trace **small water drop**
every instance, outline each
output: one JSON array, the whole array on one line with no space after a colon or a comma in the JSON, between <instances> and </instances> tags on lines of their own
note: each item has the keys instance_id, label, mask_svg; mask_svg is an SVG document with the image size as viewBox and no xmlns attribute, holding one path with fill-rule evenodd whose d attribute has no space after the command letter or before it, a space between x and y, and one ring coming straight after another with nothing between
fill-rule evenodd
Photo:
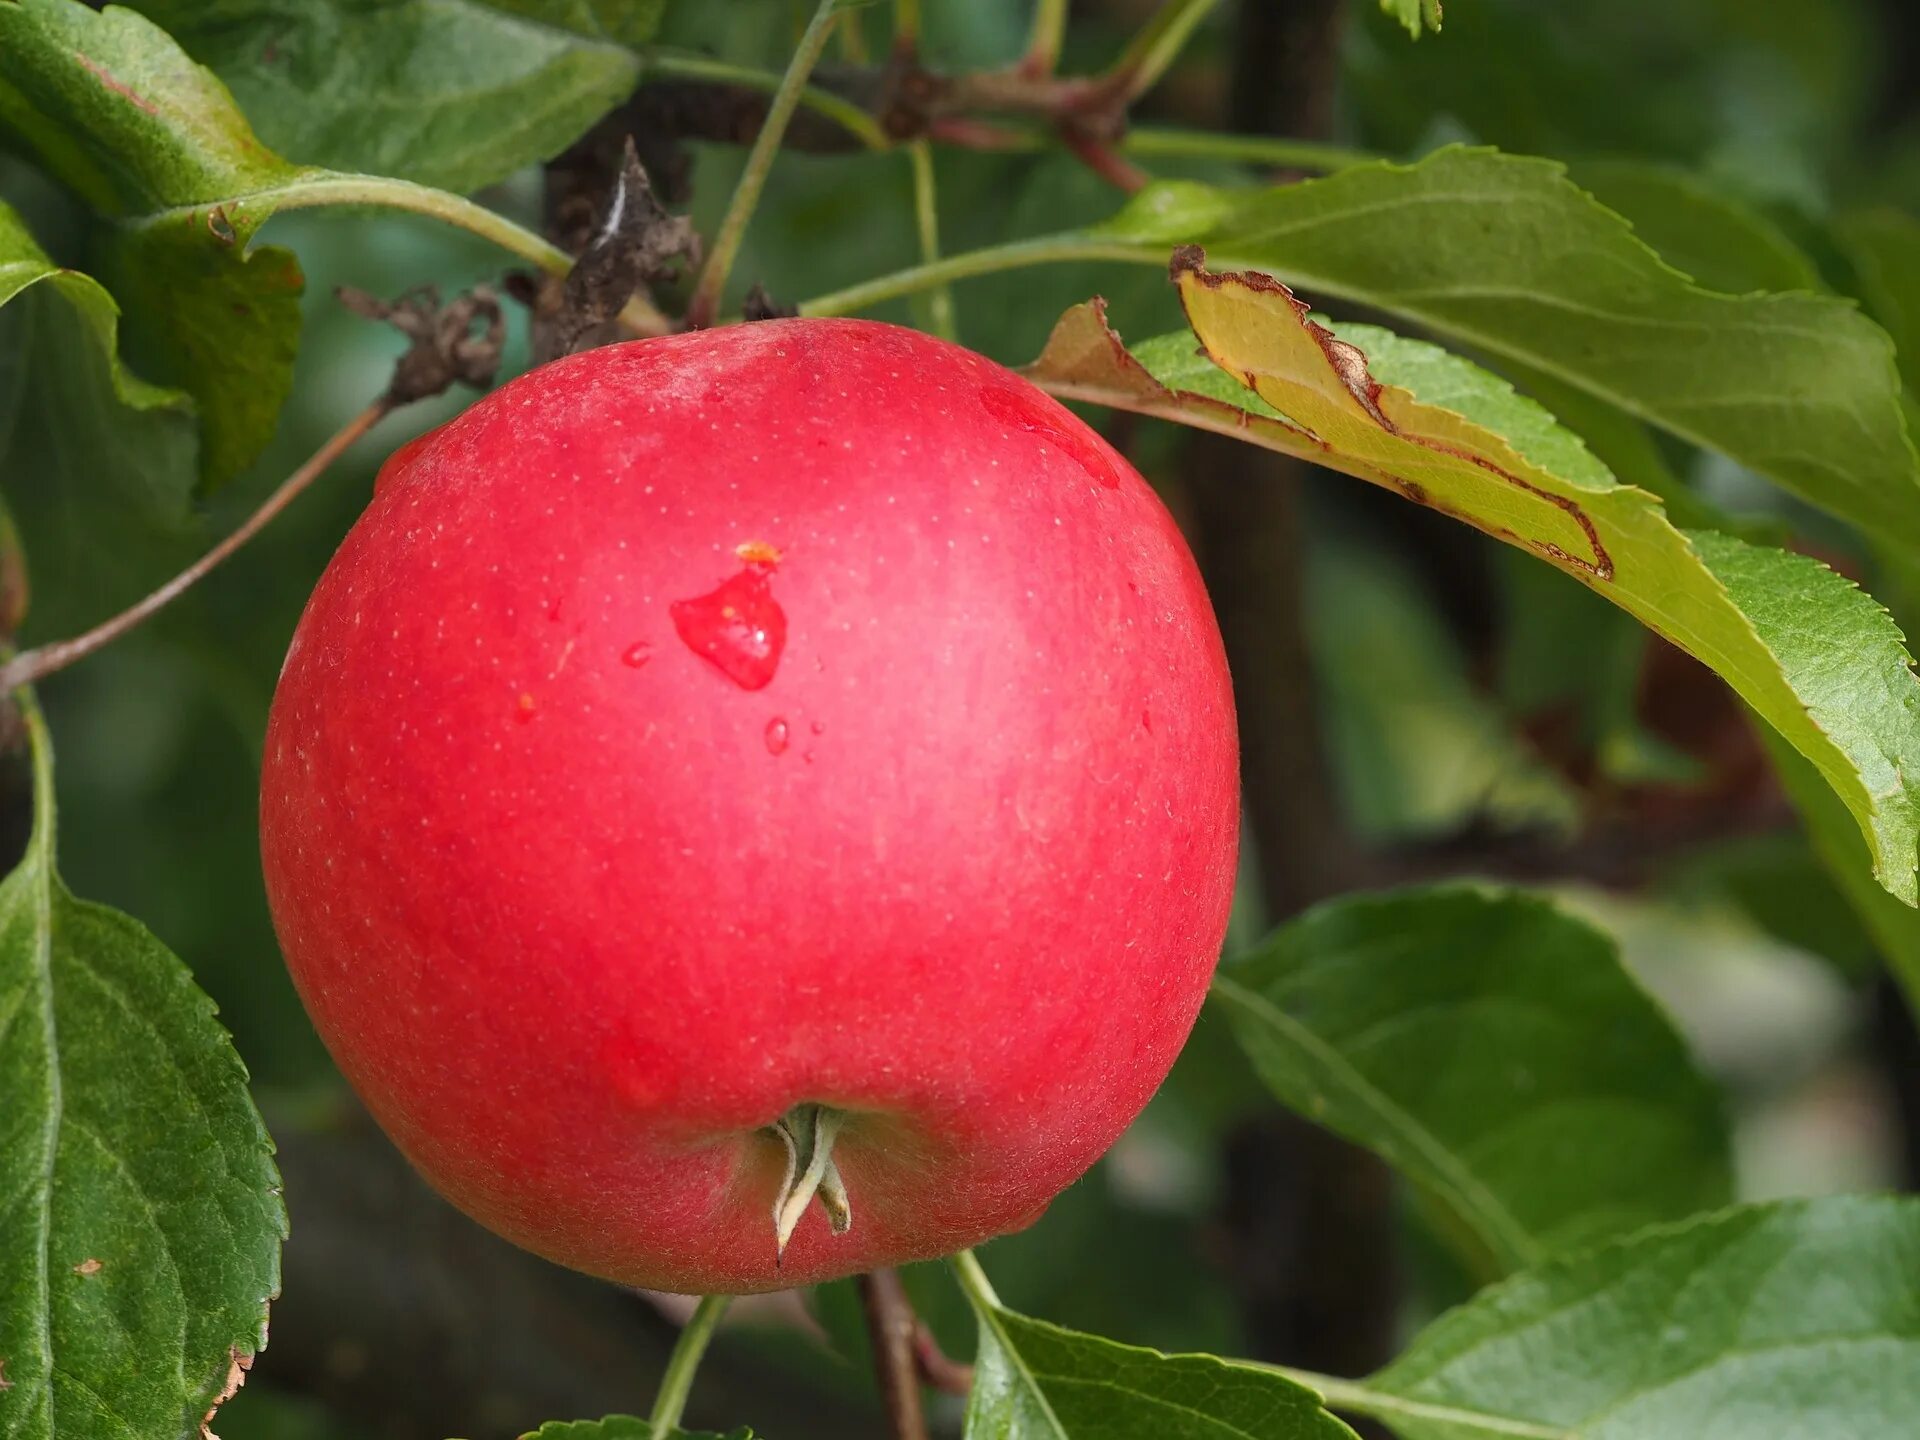
<instances>
[{"instance_id":1,"label":"small water drop","mask_svg":"<svg viewBox=\"0 0 1920 1440\"><path fill-rule=\"evenodd\" d=\"M646 665L652 656L653 647L649 642L639 641L628 647L621 655L621 662L628 667L637 669Z\"/></svg>"},{"instance_id":2,"label":"small water drop","mask_svg":"<svg viewBox=\"0 0 1920 1440\"><path fill-rule=\"evenodd\" d=\"M825 731L825 727L822 721L816 720L810 723L810 731L813 735L818 736L823 735Z\"/></svg>"},{"instance_id":3,"label":"small water drop","mask_svg":"<svg viewBox=\"0 0 1920 1440\"><path fill-rule=\"evenodd\" d=\"M771 594L769 572L757 566L741 571L704 596L672 602L669 610L678 635L690 649L743 689L758 690L770 683L777 669L786 639L786 616Z\"/></svg>"},{"instance_id":4,"label":"small water drop","mask_svg":"<svg viewBox=\"0 0 1920 1440\"><path fill-rule=\"evenodd\" d=\"M1025 391L1007 385L983 386L978 395L985 410L998 421L1040 436L1105 488L1119 489L1120 475L1103 444L1089 432L1078 427L1070 413L1065 412L1039 390Z\"/></svg>"},{"instance_id":5,"label":"small water drop","mask_svg":"<svg viewBox=\"0 0 1920 1440\"><path fill-rule=\"evenodd\" d=\"M1141 722L1142 726L1148 733L1152 733L1152 724L1150 712L1144 709L1141 713Z\"/></svg>"},{"instance_id":6,"label":"small water drop","mask_svg":"<svg viewBox=\"0 0 1920 1440\"><path fill-rule=\"evenodd\" d=\"M537 709L537 702L531 693L522 691L519 695L514 717L517 723L524 724L534 720Z\"/></svg>"},{"instance_id":7,"label":"small water drop","mask_svg":"<svg viewBox=\"0 0 1920 1440\"><path fill-rule=\"evenodd\" d=\"M765 745L770 754L778 756L786 751L789 745L789 727L784 719L776 716L768 722L764 732Z\"/></svg>"}]
</instances>

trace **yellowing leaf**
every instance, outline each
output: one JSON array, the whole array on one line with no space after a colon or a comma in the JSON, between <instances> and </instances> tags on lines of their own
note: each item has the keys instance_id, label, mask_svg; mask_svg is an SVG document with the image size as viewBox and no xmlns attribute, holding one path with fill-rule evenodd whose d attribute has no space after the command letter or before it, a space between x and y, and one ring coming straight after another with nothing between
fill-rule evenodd
<instances>
[{"instance_id":1,"label":"yellowing leaf","mask_svg":"<svg viewBox=\"0 0 1920 1440\"><path fill-rule=\"evenodd\" d=\"M1678 530L1655 495L1617 482L1571 433L1500 379L1436 347L1372 327L1318 325L1284 285L1263 274L1211 274L1195 248L1176 252L1173 272L1194 331L1127 348L1107 326L1098 301L1067 312L1029 374L1057 395L1161 416L1246 439L1385 486L1532 552L1579 580L1710 666L1821 772L1865 834L1881 884L1910 905L1920 898L1915 872L1920 803L1905 777L1920 776L1920 689L1898 628L1872 598L1815 561L1713 532Z\"/></svg>"}]
</instances>

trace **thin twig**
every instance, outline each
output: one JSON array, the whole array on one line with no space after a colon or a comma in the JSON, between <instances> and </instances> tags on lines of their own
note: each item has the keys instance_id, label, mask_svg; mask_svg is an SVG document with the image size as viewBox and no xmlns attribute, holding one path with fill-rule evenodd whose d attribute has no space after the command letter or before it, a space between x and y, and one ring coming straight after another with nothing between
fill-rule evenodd
<instances>
[{"instance_id":1,"label":"thin twig","mask_svg":"<svg viewBox=\"0 0 1920 1440\"><path fill-rule=\"evenodd\" d=\"M831 35L838 12L837 0L822 0L803 35L769 107L765 122L756 138L685 312L689 329L710 325L717 315L727 279L784 134L811 73Z\"/></svg>"},{"instance_id":2,"label":"thin twig","mask_svg":"<svg viewBox=\"0 0 1920 1440\"><path fill-rule=\"evenodd\" d=\"M929 1440L923 1407L915 1343L917 1316L896 1270L882 1269L859 1277L857 1283L864 1307L872 1346L876 1373L893 1440Z\"/></svg>"},{"instance_id":3,"label":"thin twig","mask_svg":"<svg viewBox=\"0 0 1920 1440\"><path fill-rule=\"evenodd\" d=\"M1140 241L1112 239L1092 232L1070 232L1018 241L950 255L933 264L918 265L800 302L799 313L808 317L851 314L888 300L959 280L1042 264L1093 261L1109 261L1163 267L1167 264L1167 246Z\"/></svg>"},{"instance_id":4,"label":"thin twig","mask_svg":"<svg viewBox=\"0 0 1920 1440\"><path fill-rule=\"evenodd\" d=\"M1069 121L1127 155L1214 158L1319 173L1382 158L1373 153L1316 141L1124 124L1126 103L1160 77L1192 28L1162 23L1155 40L1098 77L1037 75L1016 68L945 76L920 69L913 45L898 43L887 68L836 76L836 86L881 97L876 115L845 96L813 85L802 87L800 104L835 123L863 147L880 151L924 137L958 148L988 151L1042 152L1056 143L1055 127ZM744 93L777 91L783 78L777 74L676 52L657 52L648 58L648 77L686 80ZM1212 5L1192 0L1169 17L1196 22ZM817 137L810 141L794 135L799 148L822 149ZM730 139L730 135L705 134L699 138Z\"/></svg>"},{"instance_id":5,"label":"thin twig","mask_svg":"<svg viewBox=\"0 0 1920 1440\"><path fill-rule=\"evenodd\" d=\"M1030 75L1051 75L1057 67L1062 48L1068 16L1069 0L1037 0L1028 46L1018 68Z\"/></svg>"},{"instance_id":6,"label":"thin twig","mask_svg":"<svg viewBox=\"0 0 1920 1440\"><path fill-rule=\"evenodd\" d=\"M198 560L135 604L80 635L25 651L0 666L0 694L35 682L90 655L134 629L191 588L274 519L356 441L394 409L442 393L457 382L480 390L490 384L497 369L505 333L499 302L488 287L476 287L443 306L435 286L418 286L391 303L342 286L335 292L343 305L358 314L390 323L413 342L397 361L384 392L334 434L242 523Z\"/></svg>"},{"instance_id":7,"label":"thin twig","mask_svg":"<svg viewBox=\"0 0 1920 1440\"><path fill-rule=\"evenodd\" d=\"M896 52L912 53L917 50L921 25L921 9L920 0L894 0L893 15L894 41Z\"/></svg>"},{"instance_id":8,"label":"thin twig","mask_svg":"<svg viewBox=\"0 0 1920 1440\"><path fill-rule=\"evenodd\" d=\"M428 216L459 227L492 242L556 275L565 275L574 263L570 255L491 210L448 192L394 178L349 174L322 174L316 177L303 175L287 184L250 193L249 201L282 214L293 209L332 205L364 205L390 208ZM622 311L621 321L638 336L664 335L673 331L672 323L643 297L635 296ZM150 219L162 219L175 212L164 212Z\"/></svg>"},{"instance_id":9,"label":"thin twig","mask_svg":"<svg viewBox=\"0 0 1920 1440\"><path fill-rule=\"evenodd\" d=\"M1152 178L1147 172L1124 157L1114 145L1095 135L1082 132L1070 125L1062 125L1059 132L1063 144L1095 174L1130 195L1146 186Z\"/></svg>"},{"instance_id":10,"label":"thin twig","mask_svg":"<svg viewBox=\"0 0 1920 1440\"><path fill-rule=\"evenodd\" d=\"M927 134L933 140L959 148L981 151L1034 152L1045 150L1051 142L1045 132L1030 128L1014 128L1003 124L956 116L936 119L929 122Z\"/></svg>"},{"instance_id":11,"label":"thin twig","mask_svg":"<svg viewBox=\"0 0 1920 1440\"><path fill-rule=\"evenodd\" d=\"M1108 73L1121 92L1124 103L1132 103L1154 87L1183 50L1197 27L1218 4L1220 0L1166 0L1157 13L1135 36L1125 52Z\"/></svg>"},{"instance_id":12,"label":"thin twig","mask_svg":"<svg viewBox=\"0 0 1920 1440\"><path fill-rule=\"evenodd\" d=\"M946 1394L964 1397L971 1392L975 1376L974 1366L953 1360L945 1354L931 1330L924 1321L916 1317L914 1332L914 1358L919 1375L925 1384Z\"/></svg>"},{"instance_id":13,"label":"thin twig","mask_svg":"<svg viewBox=\"0 0 1920 1440\"><path fill-rule=\"evenodd\" d=\"M931 145L926 139L913 141L908 148L913 176L916 220L922 263L935 263L940 257L939 223L935 172ZM925 305L928 327L940 338L952 341L958 339L953 296L951 286L941 285L928 292Z\"/></svg>"},{"instance_id":14,"label":"thin twig","mask_svg":"<svg viewBox=\"0 0 1920 1440\"><path fill-rule=\"evenodd\" d=\"M839 30L841 54L848 63L858 66L867 64L871 58L864 30L862 17L852 8L842 13Z\"/></svg>"},{"instance_id":15,"label":"thin twig","mask_svg":"<svg viewBox=\"0 0 1920 1440\"><path fill-rule=\"evenodd\" d=\"M714 1332L732 1297L724 1294L702 1296L674 1347L649 1417L648 1440L668 1440L677 1433L699 1366Z\"/></svg>"},{"instance_id":16,"label":"thin twig","mask_svg":"<svg viewBox=\"0 0 1920 1440\"><path fill-rule=\"evenodd\" d=\"M198 560L134 605L78 636L47 644L21 653L0 667L0 694L36 682L88 656L140 625L180 596L252 538L329 467L350 446L395 408L395 401L384 394L351 419L294 472L245 521Z\"/></svg>"},{"instance_id":17,"label":"thin twig","mask_svg":"<svg viewBox=\"0 0 1920 1440\"><path fill-rule=\"evenodd\" d=\"M645 80L679 80L770 95L778 92L782 78L779 74L687 52L656 50L648 52L643 62ZM872 115L851 100L817 86L808 85L801 88L799 104L840 126L867 148L877 150L889 148L890 139Z\"/></svg>"}]
</instances>

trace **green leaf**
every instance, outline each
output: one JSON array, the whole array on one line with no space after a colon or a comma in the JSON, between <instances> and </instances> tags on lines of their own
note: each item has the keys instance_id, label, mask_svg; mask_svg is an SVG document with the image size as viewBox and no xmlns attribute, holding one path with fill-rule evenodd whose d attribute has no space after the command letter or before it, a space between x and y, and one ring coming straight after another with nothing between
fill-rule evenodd
<instances>
[{"instance_id":1,"label":"green leaf","mask_svg":"<svg viewBox=\"0 0 1920 1440\"><path fill-rule=\"evenodd\" d=\"M1910 1004L1920 1014L1920 911L1900 903L1874 882L1869 855L1856 826L1814 767L1771 732L1760 731L1778 779L1794 806L1819 861L1873 941L1875 948L1903 987Z\"/></svg>"},{"instance_id":2,"label":"green leaf","mask_svg":"<svg viewBox=\"0 0 1920 1440\"><path fill-rule=\"evenodd\" d=\"M598 1420L565 1422L551 1421L521 1436L519 1440L656 1440L649 1420L629 1415L610 1415ZM674 1428L657 1440L753 1440L752 1431L745 1426L722 1436L708 1432L689 1432Z\"/></svg>"},{"instance_id":3,"label":"green leaf","mask_svg":"<svg viewBox=\"0 0 1920 1440\"><path fill-rule=\"evenodd\" d=\"M289 390L299 322L300 271L289 251L249 245L262 224L283 210L327 206L382 206L423 214L461 226L558 275L568 271L570 257L511 221L448 192L397 179L289 165L257 141L220 81L191 62L164 31L130 10L95 12L74 0L7 0L0 4L0 141L11 131L50 173L116 222L101 276L125 309L125 340L135 368L186 389L201 406L203 490L223 482L259 455ZM611 27L624 12L614 0L596 0L591 12ZM660 320L638 296L629 305L629 319L654 325Z\"/></svg>"},{"instance_id":4,"label":"green leaf","mask_svg":"<svg viewBox=\"0 0 1920 1440\"><path fill-rule=\"evenodd\" d=\"M1682 531L1670 523L1656 496L1618 482L1551 416L1488 373L1435 347L1368 326L1342 325L1337 335L1312 321L1285 288L1262 276L1211 275L1183 257L1177 279L1202 355L1186 333L1146 342L1129 354L1095 305L1065 315L1030 375L1058 395L1169 418L1252 441L1365 479L1441 510L1549 561L1707 664L1819 769L1867 835L1879 883L1910 904L1920 897L1914 868L1920 839L1920 779L1920 690L1898 629L1871 597L1813 560L1706 531Z\"/></svg>"},{"instance_id":5,"label":"green leaf","mask_svg":"<svg viewBox=\"0 0 1920 1440\"><path fill-rule=\"evenodd\" d=\"M1503 1270L1517 1269L1579 1245L1725 1203L1731 1198L1728 1132L1720 1103L1666 1016L1627 974L1610 937L1541 898L1523 892L1452 885L1333 901L1288 924L1252 953L1223 965L1213 989L1260 1074L1288 1107L1374 1150L1439 1201L1457 1222Z\"/></svg>"},{"instance_id":6,"label":"green leaf","mask_svg":"<svg viewBox=\"0 0 1920 1440\"><path fill-rule=\"evenodd\" d=\"M249 252L250 239L270 211L233 204L234 198L289 183L301 174L257 143L220 82L188 61L163 31L128 10L93 11L73 0L23 0L0 5L0 130L12 130L49 171L118 225L102 274L126 311L127 342L142 370L193 395L202 415L202 474L206 485L222 483L251 461L269 438L288 390L299 323L300 271L291 253L269 247Z\"/></svg>"},{"instance_id":7,"label":"green leaf","mask_svg":"<svg viewBox=\"0 0 1920 1440\"><path fill-rule=\"evenodd\" d=\"M1380 0L1382 11L1405 27L1409 34L1418 38L1425 27L1438 32L1442 26L1442 0Z\"/></svg>"},{"instance_id":8,"label":"green leaf","mask_svg":"<svg viewBox=\"0 0 1920 1440\"><path fill-rule=\"evenodd\" d=\"M82 273L57 266L43 252L15 211L0 201L0 307L34 286L42 284L62 297L108 362L108 374L116 399L130 409L191 411L191 402L185 395L150 385L129 373L118 361L116 338L119 309L103 287ZM183 504L188 497L182 492L175 498Z\"/></svg>"},{"instance_id":9,"label":"green leaf","mask_svg":"<svg viewBox=\"0 0 1920 1440\"><path fill-rule=\"evenodd\" d=\"M1636 235L1669 265L1692 278L1701 288L1733 295L1767 291L1821 290L1817 267L1779 228L1750 207L1726 196L1684 171L1638 161L1581 161L1572 166L1572 179L1601 203L1629 221Z\"/></svg>"},{"instance_id":10,"label":"green leaf","mask_svg":"<svg viewBox=\"0 0 1920 1440\"><path fill-rule=\"evenodd\" d=\"M1906 386L1920 397L1920 220L1894 209L1876 209L1842 217L1835 225L1835 235L1853 265L1868 308L1893 337Z\"/></svg>"},{"instance_id":11,"label":"green leaf","mask_svg":"<svg viewBox=\"0 0 1920 1440\"><path fill-rule=\"evenodd\" d=\"M996 1302L982 1277L969 1283L964 1267L978 1267L969 1255L957 1259L979 1326L979 1343L964 1430L966 1440L1243 1440L1355 1440L1350 1429L1325 1411L1314 1391L1272 1372L1203 1355L1168 1355L1072 1331L1010 1312Z\"/></svg>"},{"instance_id":12,"label":"green leaf","mask_svg":"<svg viewBox=\"0 0 1920 1440\"><path fill-rule=\"evenodd\" d=\"M168 1440L193 1434L234 1387L266 1338L267 1303L277 1291L285 1220L269 1139L249 1096L245 1070L185 967L134 920L70 896L55 874L52 763L44 725L28 700L27 721L34 752L34 828L23 860L0 885L0 1136L0 1360L9 1387L0 1392L0 1432L13 1440Z\"/></svg>"},{"instance_id":13,"label":"green leaf","mask_svg":"<svg viewBox=\"0 0 1920 1440\"><path fill-rule=\"evenodd\" d=\"M0 423L0 485L35 560L35 633L62 633L138 596L156 568L141 559L174 560L190 535L197 454L193 405L187 395L149 385L129 372L117 357L118 307L102 287L85 275L53 265L12 210L0 203L0 416L12 416L12 425Z\"/></svg>"},{"instance_id":14,"label":"green leaf","mask_svg":"<svg viewBox=\"0 0 1920 1440\"><path fill-rule=\"evenodd\" d=\"M1662 262L1620 218L1575 186L1556 162L1450 146L1409 167L1383 163L1352 166L1328 178L1257 191L1233 191L1174 181L1150 187L1087 239L1147 258L1171 245L1203 244L1217 268L1258 269L1316 294L1364 303L1576 387L1693 443L1717 450L1872 533L1920 547L1920 468L1905 425L1891 347L1884 332L1842 299L1804 294L1733 297L1704 291Z\"/></svg>"},{"instance_id":15,"label":"green leaf","mask_svg":"<svg viewBox=\"0 0 1920 1440\"><path fill-rule=\"evenodd\" d=\"M640 64L632 49L653 38L666 0L560 0L407 0L374 6L342 0L316 0L294 7L267 0L137 0L133 6L166 28L186 51L221 77L273 149L308 163L396 176L466 194L558 153L631 93Z\"/></svg>"},{"instance_id":16,"label":"green leaf","mask_svg":"<svg viewBox=\"0 0 1920 1440\"><path fill-rule=\"evenodd\" d=\"M1846 1197L1738 1209L1642 1235L1511 1278L1423 1330L1395 1363L1363 1383L1328 1382L1331 1403L1383 1419L1402 1440L1854 1440L1876 1440L1910 1432L1920 1403L1920 1200Z\"/></svg>"}]
</instances>

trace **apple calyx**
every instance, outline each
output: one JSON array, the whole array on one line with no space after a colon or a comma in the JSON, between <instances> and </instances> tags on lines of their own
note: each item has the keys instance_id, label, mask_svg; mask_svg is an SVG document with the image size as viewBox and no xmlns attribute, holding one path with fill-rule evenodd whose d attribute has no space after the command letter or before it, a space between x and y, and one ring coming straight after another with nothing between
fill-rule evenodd
<instances>
[{"instance_id":1,"label":"apple calyx","mask_svg":"<svg viewBox=\"0 0 1920 1440\"><path fill-rule=\"evenodd\" d=\"M832 1159L832 1147L845 1117L841 1112L820 1104L798 1104L770 1128L786 1149L786 1171L772 1208L778 1263L807 1207L817 1198L827 1214L833 1233L840 1236L852 1227L852 1214L845 1185Z\"/></svg>"}]
</instances>

